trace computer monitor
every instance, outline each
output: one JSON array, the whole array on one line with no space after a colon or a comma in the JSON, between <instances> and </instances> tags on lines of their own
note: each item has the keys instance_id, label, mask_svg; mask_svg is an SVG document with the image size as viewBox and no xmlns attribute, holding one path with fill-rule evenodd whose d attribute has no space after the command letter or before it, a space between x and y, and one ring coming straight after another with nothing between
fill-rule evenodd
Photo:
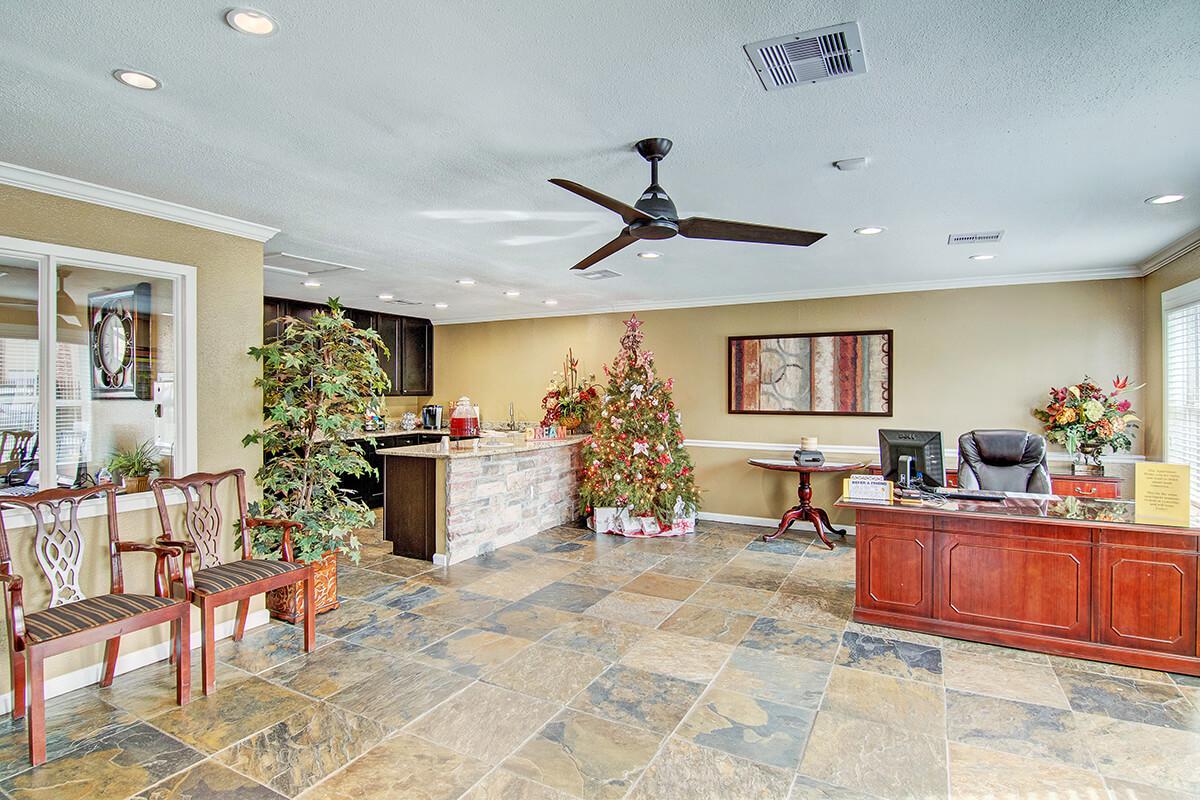
<instances>
[{"instance_id":1,"label":"computer monitor","mask_svg":"<svg viewBox=\"0 0 1200 800\"><path fill-rule=\"evenodd\" d=\"M943 458L942 434L937 431L927 431L880 429L878 433L879 437L881 473L885 479L902 486L905 470L900 457L907 456L912 458L910 474L915 485L919 474L925 486L944 487L946 482Z\"/></svg>"}]
</instances>

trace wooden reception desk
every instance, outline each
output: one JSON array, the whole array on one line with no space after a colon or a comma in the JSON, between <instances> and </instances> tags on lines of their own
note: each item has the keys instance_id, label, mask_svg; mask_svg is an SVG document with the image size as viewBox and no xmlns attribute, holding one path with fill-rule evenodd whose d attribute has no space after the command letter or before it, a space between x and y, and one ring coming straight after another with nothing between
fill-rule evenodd
<instances>
[{"instance_id":1,"label":"wooden reception desk","mask_svg":"<svg viewBox=\"0 0 1200 800\"><path fill-rule=\"evenodd\" d=\"M1133 501L1067 498L1009 499L1001 503L949 501L940 505L874 504L841 499L836 505L855 510L857 541L857 593L854 617L857 621L1042 652L1200 676L1197 619L1200 530L1134 524Z\"/></svg>"}]
</instances>

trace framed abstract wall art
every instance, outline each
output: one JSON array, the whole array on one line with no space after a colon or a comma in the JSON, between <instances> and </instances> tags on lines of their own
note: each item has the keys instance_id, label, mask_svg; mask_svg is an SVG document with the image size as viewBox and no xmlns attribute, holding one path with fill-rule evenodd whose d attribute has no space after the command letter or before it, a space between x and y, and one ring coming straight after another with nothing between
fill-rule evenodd
<instances>
[{"instance_id":1,"label":"framed abstract wall art","mask_svg":"<svg viewBox=\"0 0 1200 800\"><path fill-rule=\"evenodd\" d=\"M873 330L867 331L728 337L729 384L729 414L766 414L892 416L892 397L893 330Z\"/></svg>"}]
</instances>

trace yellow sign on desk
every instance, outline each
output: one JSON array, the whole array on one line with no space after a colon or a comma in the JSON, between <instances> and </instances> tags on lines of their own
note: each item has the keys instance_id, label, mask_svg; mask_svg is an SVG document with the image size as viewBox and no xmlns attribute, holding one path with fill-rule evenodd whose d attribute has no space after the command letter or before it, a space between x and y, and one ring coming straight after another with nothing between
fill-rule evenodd
<instances>
[{"instance_id":1,"label":"yellow sign on desk","mask_svg":"<svg viewBox=\"0 0 1200 800\"><path fill-rule=\"evenodd\" d=\"M1188 527L1191 521L1190 496L1190 469L1188 465L1147 462L1138 462L1135 466L1135 523L1142 524Z\"/></svg>"}]
</instances>

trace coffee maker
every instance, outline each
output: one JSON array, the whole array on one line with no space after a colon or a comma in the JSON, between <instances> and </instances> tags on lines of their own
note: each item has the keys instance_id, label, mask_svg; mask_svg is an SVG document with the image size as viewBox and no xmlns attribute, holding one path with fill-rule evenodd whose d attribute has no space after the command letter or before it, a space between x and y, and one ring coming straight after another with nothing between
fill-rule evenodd
<instances>
[{"instance_id":1,"label":"coffee maker","mask_svg":"<svg viewBox=\"0 0 1200 800\"><path fill-rule=\"evenodd\" d=\"M443 411L443 407L439 405L424 405L421 410L421 419L422 427L427 430L437 430L444 428Z\"/></svg>"}]
</instances>

